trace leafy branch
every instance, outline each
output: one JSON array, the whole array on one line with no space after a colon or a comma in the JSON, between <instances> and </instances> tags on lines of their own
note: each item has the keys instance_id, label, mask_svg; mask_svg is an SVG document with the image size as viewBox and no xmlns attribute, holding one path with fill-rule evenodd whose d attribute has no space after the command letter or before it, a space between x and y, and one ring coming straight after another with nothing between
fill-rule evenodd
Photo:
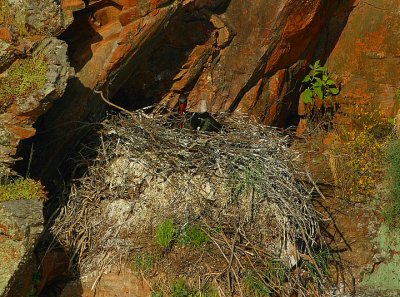
<instances>
[{"instance_id":1,"label":"leafy branch","mask_svg":"<svg viewBox=\"0 0 400 297\"><path fill-rule=\"evenodd\" d=\"M313 65L309 65L310 69L311 69L308 75L307 74L301 82L307 87L301 94L301 99L304 104L308 104L314 106L316 97L317 98L324 101L339 93L338 87L337 89L336 84L328 75L325 67L320 64L320 60L317 60Z\"/></svg>"}]
</instances>

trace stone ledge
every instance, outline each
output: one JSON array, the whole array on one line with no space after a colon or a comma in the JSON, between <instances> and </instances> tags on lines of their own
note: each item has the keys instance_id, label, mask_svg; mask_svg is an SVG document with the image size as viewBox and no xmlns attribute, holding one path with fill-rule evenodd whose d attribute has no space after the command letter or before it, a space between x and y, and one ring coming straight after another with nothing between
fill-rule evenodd
<instances>
[{"instance_id":1,"label":"stone ledge","mask_svg":"<svg viewBox=\"0 0 400 297\"><path fill-rule=\"evenodd\" d=\"M43 204L41 201L31 200L19 200L17 201L9 201L0 203L0 296L5 297L11 297L27 296L32 287L32 276L35 270L34 248L43 230L43 213L42 215Z\"/></svg>"}]
</instances>

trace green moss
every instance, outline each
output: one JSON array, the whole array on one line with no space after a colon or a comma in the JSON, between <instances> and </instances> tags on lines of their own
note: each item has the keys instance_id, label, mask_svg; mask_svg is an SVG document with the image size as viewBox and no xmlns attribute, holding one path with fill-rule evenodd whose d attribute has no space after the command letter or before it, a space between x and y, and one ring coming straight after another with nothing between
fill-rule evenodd
<instances>
[{"instance_id":1,"label":"green moss","mask_svg":"<svg viewBox=\"0 0 400 297\"><path fill-rule=\"evenodd\" d=\"M0 185L0 201L18 200L23 199L33 199L46 200L46 193L42 185L37 181L30 179L18 178L12 181L6 181L4 184Z\"/></svg>"},{"instance_id":2,"label":"green moss","mask_svg":"<svg viewBox=\"0 0 400 297\"><path fill-rule=\"evenodd\" d=\"M23 97L28 95L32 92L37 90L43 87L47 79L47 73L48 67L45 61L38 56L33 56L29 58L17 61L10 66L7 71L0 76L0 108L4 109L15 99L19 97Z\"/></svg>"}]
</instances>

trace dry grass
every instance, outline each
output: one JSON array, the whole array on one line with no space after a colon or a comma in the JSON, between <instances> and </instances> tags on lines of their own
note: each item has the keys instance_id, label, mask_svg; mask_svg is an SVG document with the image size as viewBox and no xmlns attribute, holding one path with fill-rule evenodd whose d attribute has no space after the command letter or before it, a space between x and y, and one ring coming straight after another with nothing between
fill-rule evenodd
<instances>
[{"instance_id":1,"label":"dry grass","mask_svg":"<svg viewBox=\"0 0 400 297\"><path fill-rule=\"evenodd\" d=\"M308 296L319 295L322 291L326 275L324 264L314 256L320 252L322 241L319 229L319 217L312 204L313 183L308 174L301 169L298 154L288 148L288 139L279 132L271 128L251 123L244 118L231 118L220 116L219 120L225 124L222 133L204 133L183 129L177 129L164 117L149 117L139 111L128 117L116 116L104 122L100 135L100 145L93 147L97 156L92 159L82 156L77 162L90 164L86 175L72 182L70 193L63 197L66 202L51 231L63 246L71 253L81 274L97 273L99 276L113 265L126 263L133 252L143 251L147 242L152 241L154 227L166 219L171 219L179 227L188 223L201 227L211 237L205 252L213 260L206 264L197 266L208 267L208 274L201 269L194 269L190 277L212 279L221 297L233 292L244 297L247 289L246 276L251 271L264 292L285 296L295 291ZM280 270L274 269L276 262Z\"/></svg>"}]
</instances>

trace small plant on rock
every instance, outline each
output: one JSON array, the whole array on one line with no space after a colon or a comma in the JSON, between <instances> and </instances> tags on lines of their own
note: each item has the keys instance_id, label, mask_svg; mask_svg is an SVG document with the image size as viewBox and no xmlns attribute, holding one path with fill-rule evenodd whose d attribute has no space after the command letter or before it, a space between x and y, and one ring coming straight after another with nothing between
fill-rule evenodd
<instances>
[{"instance_id":1,"label":"small plant on rock","mask_svg":"<svg viewBox=\"0 0 400 297\"><path fill-rule=\"evenodd\" d=\"M302 81L303 85L305 88L301 95L301 99L303 103L307 106L309 111L313 110L316 106L319 110L322 106L327 107L332 107L332 96L337 95L339 92L335 82L329 77L325 67L321 65L319 60L314 63L314 64L309 66L311 69L308 75L306 75Z\"/></svg>"},{"instance_id":2,"label":"small plant on rock","mask_svg":"<svg viewBox=\"0 0 400 297\"><path fill-rule=\"evenodd\" d=\"M45 84L47 80L47 76L46 76L48 68L47 64L42 57L36 55L31 57L14 62L0 77L0 110L4 110L11 103L16 99L20 97L24 97L29 95L33 92L42 88Z\"/></svg>"}]
</instances>

